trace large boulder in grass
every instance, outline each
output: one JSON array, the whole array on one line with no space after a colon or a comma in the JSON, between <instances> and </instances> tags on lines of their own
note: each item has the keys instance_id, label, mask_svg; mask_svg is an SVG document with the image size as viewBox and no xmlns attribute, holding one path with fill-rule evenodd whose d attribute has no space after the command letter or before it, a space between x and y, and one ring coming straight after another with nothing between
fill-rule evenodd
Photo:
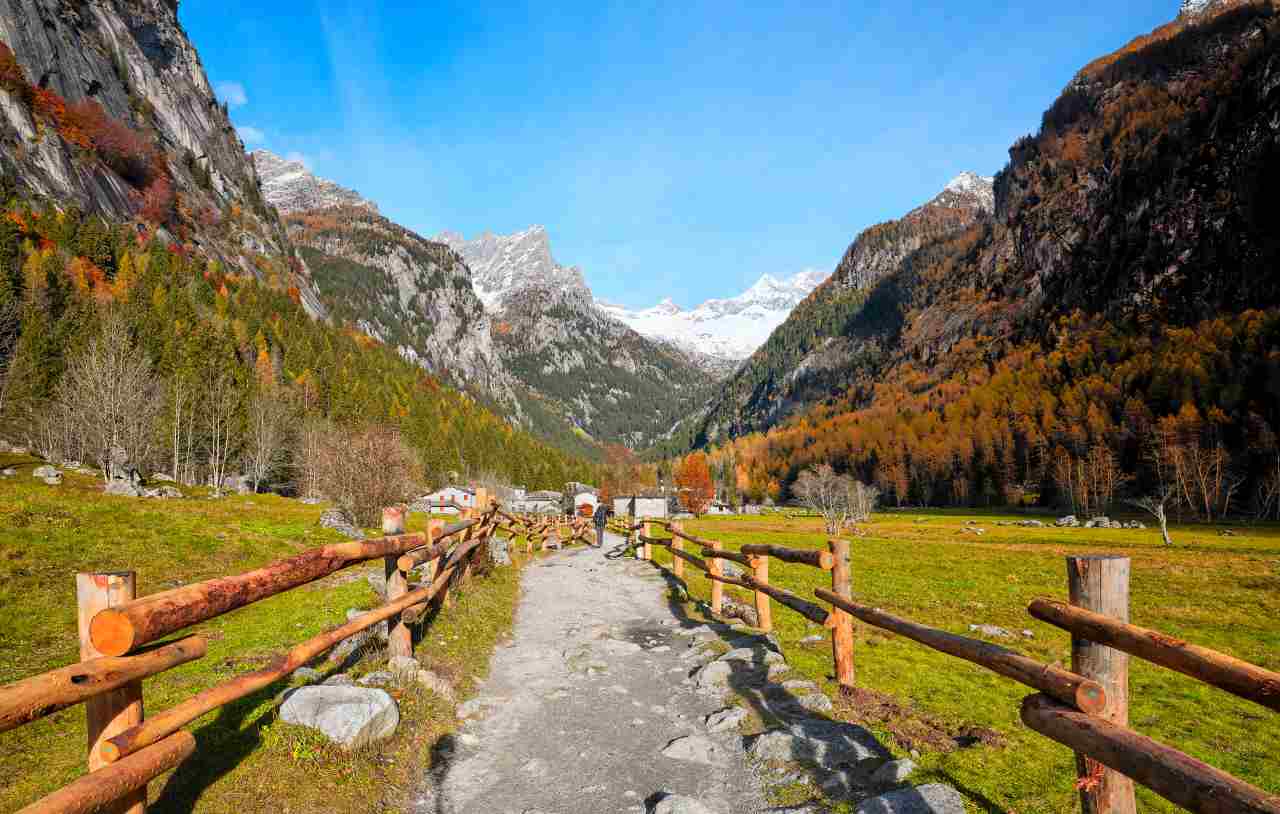
<instances>
[{"instance_id":1,"label":"large boulder in grass","mask_svg":"<svg viewBox=\"0 0 1280 814\"><path fill-rule=\"evenodd\" d=\"M392 736L399 723L398 706L388 693L379 689L352 686L318 685L299 688L288 693L280 709L280 718L286 722L316 729L332 741L347 748L355 748Z\"/></svg>"},{"instance_id":2,"label":"large boulder in grass","mask_svg":"<svg viewBox=\"0 0 1280 814\"><path fill-rule=\"evenodd\" d=\"M332 529L352 539L362 539L365 535L355 527L353 522L349 515L341 509L332 508L324 511L317 523L322 527Z\"/></svg>"}]
</instances>

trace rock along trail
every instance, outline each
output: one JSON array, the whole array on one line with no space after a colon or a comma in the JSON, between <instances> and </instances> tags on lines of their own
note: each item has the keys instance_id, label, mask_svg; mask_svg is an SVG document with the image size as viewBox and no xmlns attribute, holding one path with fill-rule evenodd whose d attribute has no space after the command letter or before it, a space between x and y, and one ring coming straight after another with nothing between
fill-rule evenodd
<instances>
[{"instance_id":1,"label":"rock along trail","mask_svg":"<svg viewBox=\"0 0 1280 814\"><path fill-rule=\"evenodd\" d=\"M659 811L749 814L767 810L762 784L747 762L736 725L712 733L703 719L725 707L719 693L700 693L687 677L711 656L696 659L695 639L668 608L664 581L648 564L605 556L621 550L622 540L613 536L602 549L565 550L530 566L525 576L512 644L498 649L479 695L459 708L459 716L467 719L455 737L437 747L442 759L414 806L416 814L563 814L645 811L664 793L695 798L704 808L670 798Z\"/></svg>"}]
</instances>

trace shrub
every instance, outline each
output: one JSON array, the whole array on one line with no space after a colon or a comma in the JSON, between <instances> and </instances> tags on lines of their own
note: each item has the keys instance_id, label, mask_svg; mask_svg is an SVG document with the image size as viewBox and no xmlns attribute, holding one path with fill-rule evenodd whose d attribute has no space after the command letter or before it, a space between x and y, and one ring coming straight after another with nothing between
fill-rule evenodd
<instances>
[{"instance_id":1,"label":"shrub","mask_svg":"<svg viewBox=\"0 0 1280 814\"><path fill-rule=\"evenodd\" d=\"M159 225L167 223L173 215L175 197L172 186L167 177L160 176L150 183L142 195L139 214L146 221Z\"/></svg>"},{"instance_id":2,"label":"shrub","mask_svg":"<svg viewBox=\"0 0 1280 814\"><path fill-rule=\"evenodd\" d=\"M100 159L133 186L140 189L152 184L159 176L164 174L162 157L158 156L158 150L149 138L109 115L98 102L92 99L86 99L67 107L70 125L85 136Z\"/></svg>"},{"instance_id":3,"label":"shrub","mask_svg":"<svg viewBox=\"0 0 1280 814\"><path fill-rule=\"evenodd\" d=\"M350 513L359 525L366 527L376 526L380 521L382 508L408 500L418 479L415 457L396 428L379 424L355 430L321 422L310 422L303 431L298 455L305 492L318 491Z\"/></svg>"}]
</instances>

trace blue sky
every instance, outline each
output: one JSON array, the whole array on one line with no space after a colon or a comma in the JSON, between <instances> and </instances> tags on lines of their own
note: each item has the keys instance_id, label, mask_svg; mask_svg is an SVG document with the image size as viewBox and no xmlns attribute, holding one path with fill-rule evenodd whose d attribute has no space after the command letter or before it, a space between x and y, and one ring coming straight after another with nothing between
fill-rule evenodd
<instances>
[{"instance_id":1,"label":"blue sky","mask_svg":"<svg viewBox=\"0 0 1280 814\"><path fill-rule=\"evenodd\" d=\"M224 0L182 0L179 14L248 145L304 157L314 171L360 191L394 219L428 236L443 230L513 232L536 222L547 226L558 261L581 266L597 296L634 306L649 306L666 295L685 306L741 291L762 274L788 275L811 267L829 271L861 228L907 212L965 169L992 175L1005 164L1010 143L1038 127L1040 114L1083 64L1174 17L1178 0L1075 0L1057 3L993 2L700 3L452 4L331 0L228 5Z\"/></svg>"}]
</instances>

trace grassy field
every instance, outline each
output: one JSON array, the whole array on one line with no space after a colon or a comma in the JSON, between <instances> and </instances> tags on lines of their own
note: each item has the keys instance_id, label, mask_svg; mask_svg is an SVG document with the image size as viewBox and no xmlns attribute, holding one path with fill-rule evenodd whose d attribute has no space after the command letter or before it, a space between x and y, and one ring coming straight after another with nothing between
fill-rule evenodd
<instances>
[{"instance_id":1,"label":"grassy field","mask_svg":"<svg viewBox=\"0 0 1280 814\"><path fill-rule=\"evenodd\" d=\"M1066 598L1065 554L1120 553L1132 558L1131 621L1222 651L1273 670L1280 670L1280 526L1232 527L1233 536L1219 536L1220 526L1174 526L1174 547L1162 546L1158 530L1075 529L1002 527L994 523L1026 516L930 511L880 513L852 539L854 597L889 611L945 630L970 635L968 624L994 623L1020 636L1008 645L1046 663L1070 664L1069 635L1029 617L1024 608L1036 596ZM837 701L837 716L869 725L899 757L915 748L921 768L912 782L945 781L962 791L974 811L1022 813L1077 811L1074 761L1070 751L1021 726L1017 710L1029 688L907 640L857 623L855 654L859 697ZM1274 793L1280 793L1280 715L1193 680L1135 659L1131 671L1131 727ZM772 543L798 547L826 546L819 519L804 518L725 517L686 521L685 530L735 549L746 543ZM799 640L821 629L774 602L774 624L790 663L836 697L829 644L803 646ZM769 580L812 600L814 587L830 587L830 574L773 560ZM1140 811L1176 811L1175 807L1140 786ZM710 583L694 568L685 567L691 595L706 599ZM985 530L982 536L961 532L967 521ZM656 547L658 562L670 564L670 552ZM726 592L750 603L747 592L727 587Z\"/></svg>"},{"instance_id":2,"label":"grassy field","mask_svg":"<svg viewBox=\"0 0 1280 814\"><path fill-rule=\"evenodd\" d=\"M107 497L93 478L69 474L61 486L48 486L30 476L34 461L0 455L0 468L16 464L20 474L0 481L0 684L77 661L74 571L136 569L140 594L248 569L310 547L346 539L315 524L323 508L272 496L154 500ZM454 725L453 706L428 693L408 690L400 697L402 724L394 737L354 756L332 747L306 729L276 721L276 696L292 684L282 682L196 721L197 753L177 770L151 783L152 812L361 812L398 811ZM344 621L347 608L372 608L379 601L364 576L382 566L357 567L192 628L210 640L207 657L145 681L147 711L160 711L218 682L265 665L270 655ZM427 629L415 652L424 665L451 679L464 699L485 672L494 646L510 629L519 589L519 567L500 569L467 585L452 608L442 611ZM0 736L0 811L14 811L84 773L84 711L76 706ZM414 514L409 529L420 528L426 519ZM351 672L357 675L377 667L366 663Z\"/></svg>"}]
</instances>

